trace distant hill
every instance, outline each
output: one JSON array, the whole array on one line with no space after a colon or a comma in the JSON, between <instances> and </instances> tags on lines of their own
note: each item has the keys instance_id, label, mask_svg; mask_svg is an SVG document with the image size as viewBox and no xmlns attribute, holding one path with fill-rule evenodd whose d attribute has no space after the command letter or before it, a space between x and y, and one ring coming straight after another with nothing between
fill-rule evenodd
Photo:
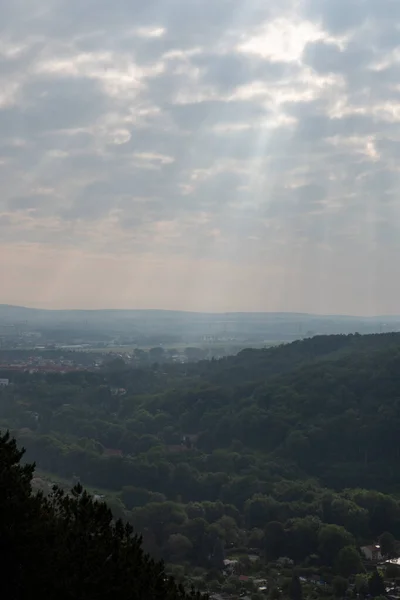
<instances>
[{"instance_id":1,"label":"distant hill","mask_svg":"<svg viewBox=\"0 0 400 600\"><path fill-rule=\"evenodd\" d=\"M371 317L363 317L274 312L268 313L208 313L160 310L121 310L115 309L93 310L47 310L8 305L0 305L0 326L5 326L22 323L29 329L54 329L77 328L82 331L94 331L112 334L122 334L139 333L145 335L178 335L188 339L214 337L255 341L285 341L322 334L344 334L357 332L366 334L400 330L400 317L393 316Z\"/></svg>"},{"instance_id":2,"label":"distant hill","mask_svg":"<svg viewBox=\"0 0 400 600\"><path fill-rule=\"evenodd\" d=\"M40 317L55 318L70 317L101 317L108 316L125 318L129 317L133 318L138 316L161 317L165 318L169 317L202 320L223 320L240 321L244 319L249 321L282 320L299 320L303 321L314 320L324 320L366 322L400 322L400 315L380 315L369 317L353 315L318 314L297 312L206 312L159 309L47 309L5 304L0 304L0 317L21 316L35 318Z\"/></svg>"}]
</instances>

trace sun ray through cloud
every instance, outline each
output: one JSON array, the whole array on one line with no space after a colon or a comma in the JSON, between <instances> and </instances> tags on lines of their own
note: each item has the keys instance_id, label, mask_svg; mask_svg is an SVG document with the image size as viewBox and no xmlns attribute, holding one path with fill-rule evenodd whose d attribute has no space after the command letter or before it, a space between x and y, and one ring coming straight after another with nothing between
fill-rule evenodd
<instances>
[{"instance_id":1,"label":"sun ray through cloud","mask_svg":"<svg viewBox=\"0 0 400 600\"><path fill-rule=\"evenodd\" d=\"M323 0L248 1L228 0L152 0L147 3L99 0L57 0L53 2L18 0L0 5L0 181L0 236L3 253L19 256L18 272L27 276L46 253L59 257L45 270L37 265L41 286L33 286L29 302L38 304L41 289L60 303L64 286L66 304L95 303L102 290L102 263L113 271L112 280L125 291L115 300L111 289L104 296L103 303L162 306L164 296L169 307L265 310L279 309L324 312L394 312L397 304L392 282L398 271L399 210L398 195L400 184L397 152L400 136L399 33L396 25L400 10L391 0L382 0L380 11L374 2ZM9 280L4 302L21 303L21 288Z\"/></svg>"}]
</instances>

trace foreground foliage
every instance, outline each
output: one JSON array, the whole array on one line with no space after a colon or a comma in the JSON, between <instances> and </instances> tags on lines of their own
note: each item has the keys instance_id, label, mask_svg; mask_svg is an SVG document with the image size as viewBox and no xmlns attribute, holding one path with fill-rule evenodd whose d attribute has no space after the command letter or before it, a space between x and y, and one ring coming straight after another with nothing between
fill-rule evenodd
<instances>
[{"instance_id":1,"label":"foreground foliage","mask_svg":"<svg viewBox=\"0 0 400 600\"><path fill-rule=\"evenodd\" d=\"M111 512L104 503L95 502L80 486L76 486L69 496L56 487L48 499L39 494L32 494L31 483L34 466L19 464L24 452L18 450L15 440L7 434L0 438L0 540L2 555L2 596L11 599L26 599L40 596L49 598L68 599L158 600L173 600L200 599L198 594L187 595L171 578L167 578L162 564L156 562L143 552L139 538L133 535L131 527L120 522L113 524Z\"/></svg>"}]
</instances>

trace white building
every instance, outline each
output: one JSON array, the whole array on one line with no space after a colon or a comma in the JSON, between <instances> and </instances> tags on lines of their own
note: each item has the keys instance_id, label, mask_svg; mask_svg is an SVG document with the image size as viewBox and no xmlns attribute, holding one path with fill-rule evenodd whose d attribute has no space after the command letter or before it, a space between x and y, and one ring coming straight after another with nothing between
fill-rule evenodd
<instances>
[{"instance_id":1,"label":"white building","mask_svg":"<svg viewBox=\"0 0 400 600\"><path fill-rule=\"evenodd\" d=\"M372 545L366 546L361 547L361 551L364 556L367 560L372 560L376 561L382 559L382 555L380 550L380 546L375 544L376 545Z\"/></svg>"},{"instance_id":2,"label":"white building","mask_svg":"<svg viewBox=\"0 0 400 600\"><path fill-rule=\"evenodd\" d=\"M7 387L9 384L9 379L4 378L0 378L0 387Z\"/></svg>"}]
</instances>

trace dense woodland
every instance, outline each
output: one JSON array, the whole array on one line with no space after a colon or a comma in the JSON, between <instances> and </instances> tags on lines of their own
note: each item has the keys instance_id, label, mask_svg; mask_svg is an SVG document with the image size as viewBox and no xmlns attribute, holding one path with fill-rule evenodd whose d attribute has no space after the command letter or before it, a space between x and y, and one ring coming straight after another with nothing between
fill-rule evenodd
<instances>
[{"instance_id":1,"label":"dense woodland","mask_svg":"<svg viewBox=\"0 0 400 600\"><path fill-rule=\"evenodd\" d=\"M0 426L10 429L27 451L26 460L36 462L38 469L104 492L114 515L130 523L143 537L144 549L154 557L192 570L195 584L203 585L205 572L218 579L225 559L235 552L257 555L264 566L284 556L301 569L323 570L325 579L350 578L364 570L358 547L381 539L387 555L397 553L395 539L400 539L400 482L398 475L400 448L400 334L320 336L265 350L245 350L234 357L181 365L157 365L140 369L127 368L118 360L99 371L52 375L0 373L2 377L10 376L12 384L0 391Z\"/></svg>"},{"instance_id":2,"label":"dense woodland","mask_svg":"<svg viewBox=\"0 0 400 600\"><path fill-rule=\"evenodd\" d=\"M142 551L139 537L134 535L131 525L124 525L121 521L113 522L111 512L105 503L96 502L77 484L69 495L55 488L47 498L40 494L32 494L33 465L20 465L23 452L19 451L14 440L6 433L0 440L0 541L2 556L2 597L17 600L41 597L63 599L156 600L200 600L200 595L192 591L189 595L166 574L162 563L156 562Z\"/></svg>"}]
</instances>

